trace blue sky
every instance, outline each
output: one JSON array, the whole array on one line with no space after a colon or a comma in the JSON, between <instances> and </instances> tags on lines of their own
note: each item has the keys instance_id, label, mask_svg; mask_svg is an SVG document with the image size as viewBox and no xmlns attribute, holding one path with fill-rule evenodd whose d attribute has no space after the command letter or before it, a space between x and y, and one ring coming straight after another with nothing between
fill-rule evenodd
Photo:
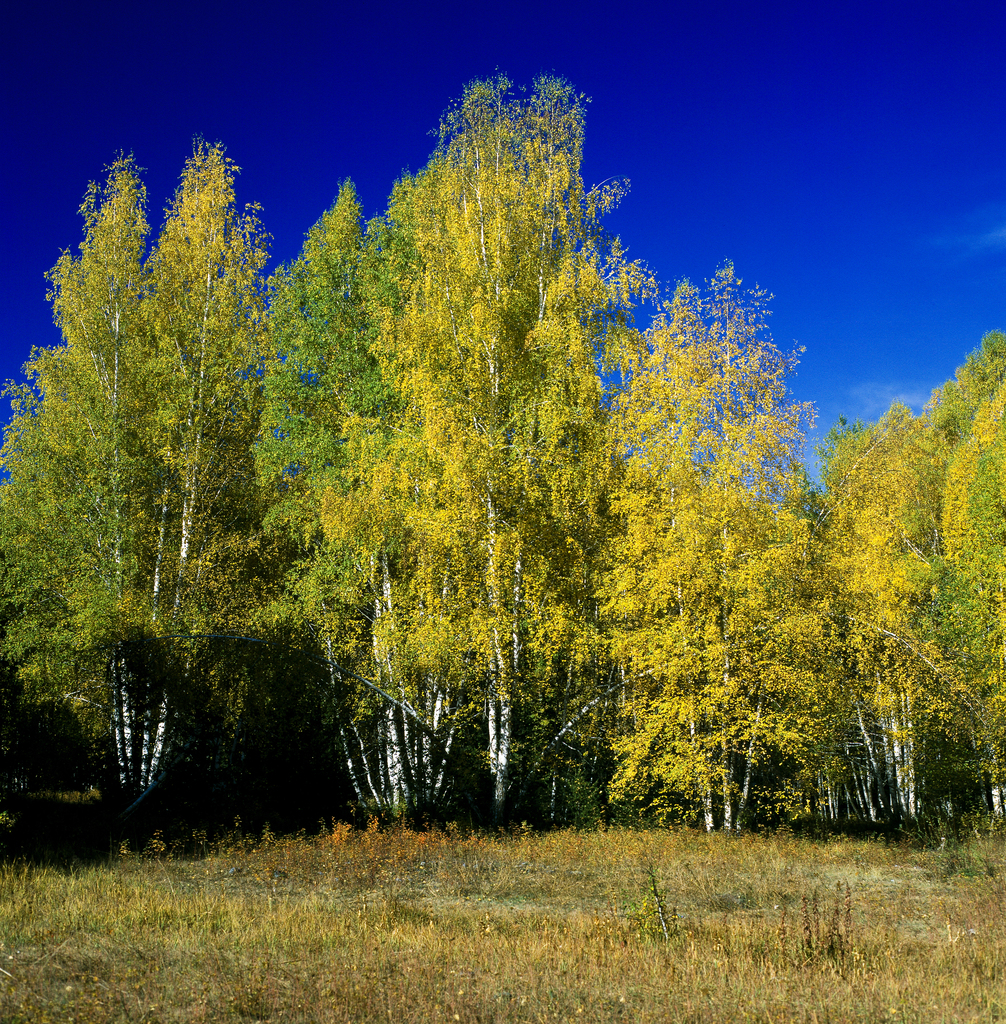
<instances>
[{"instance_id":1,"label":"blue sky","mask_svg":"<svg viewBox=\"0 0 1006 1024\"><path fill-rule=\"evenodd\" d=\"M195 134L223 142L242 169L238 198L262 203L276 261L295 257L306 230L332 201L342 178L353 178L369 214L380 213L398 173L424 165L441 112L469 80L502 71L518 84L555 70L590 97L584 175L589 185L615 175L631 179L631 192L608 223L663 282L706 278L728 257L745 280L774 292L772 331L780 347L806 347L793 390L818 408L820 433L843 414L873 420L896 398L918 409L989 329L1006 329L1006 11L1005 3L669 3L657 6L513 2L475 5L287 3L257 15L247 4L103 2L21 6L4 34L2 58L4 159L0 173L0 378L18 377L32 346L57 343L42 274L82 236L77 209L89 179L97 178L119 149L133 152L146 173L154 225L173 190Z\"/></svg>"}]
</instances>

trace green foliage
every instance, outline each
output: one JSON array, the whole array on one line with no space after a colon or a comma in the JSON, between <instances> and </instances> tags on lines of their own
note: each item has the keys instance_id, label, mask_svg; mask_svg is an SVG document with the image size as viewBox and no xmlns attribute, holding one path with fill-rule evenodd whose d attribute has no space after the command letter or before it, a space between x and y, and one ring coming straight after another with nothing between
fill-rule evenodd
<instances>
[{"instance_id":1,"label":"green foliage","mask_svg":"<svg viewBox=\"0 0 1006 1024\"><path fill-rule=\"evenodd\" d=\"M144 790L207 721L233 725L242 715L241 689L203 659L199 674L181 656L152 661L139 641L175 634L247 632L270 583L271 552L258 534L263 510L255 484L252 445L258 431L264 301L261 277L267 242L252 208L239 214L233 201L236 170L220 148L197 142L158 238L148 255L145 192L131 157L115 161L104 186L91 185L81 208L86 231L78 257L65 252L49 275L54 313L65 344L36 352L25 368L29 384L12 390L14 411L0 456L9 475L0 492L5 594L11 611L5 647L40 700L75 702L91 729L103 722L116 763L110 780L133 796Z\"/></svg>"}]
</instances>

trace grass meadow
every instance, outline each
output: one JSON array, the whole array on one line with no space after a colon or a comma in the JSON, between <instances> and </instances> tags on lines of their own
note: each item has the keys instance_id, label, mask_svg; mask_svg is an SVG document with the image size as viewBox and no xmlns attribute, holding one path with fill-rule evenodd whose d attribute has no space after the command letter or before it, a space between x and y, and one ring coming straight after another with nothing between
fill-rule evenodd
<instances>
[{"instance_id":1,"label":"grass meadow","mask_svg":"<svg viewBox=\"0 0 1006 1024\"><path fill-rule=\"evenodd\" d=\"M485 833L376 826L363 831L339 823L316 836L243 835L237 830L212 842L198 833L173 846L157 834L138 852L124 847L99 863L2 862L0 871L0 1022L13 1022L410 1021L612 1021L739 1022L986 1021L1006 1019L1006 841L994 836L927 850L916 844L834 838L818 841L789 834L726 836L678 829Z\"/></svg>"}]
</instances>

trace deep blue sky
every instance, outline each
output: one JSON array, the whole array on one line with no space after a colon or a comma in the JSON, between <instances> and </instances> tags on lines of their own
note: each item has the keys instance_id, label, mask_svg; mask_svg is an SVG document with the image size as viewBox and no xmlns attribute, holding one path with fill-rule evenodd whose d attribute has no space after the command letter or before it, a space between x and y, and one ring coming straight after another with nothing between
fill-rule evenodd
<instances>
[{"instance_id":1,"label":"deep blue sky","mask_svg":"<svg viewBox=\"0 0 1006 1024\"><path fill-rule=\"evenodd\" d=\"M741 276L774 292L772 330L780 346L806 346L793 391L819 408L819 434L841 414L873 420L898 396L917 410L989 329L1006 327L1006 2L966 3L674 3L657 6L511 2L462 5L299 3L269 5L101 1L17 6L0 43L4 159L0 173L0 378L18 377L32 346L57 343L42 274L83 235L77 209L87 184L123 148L144 165L155 226L197 134L223 142L242 169L238 198L262 203L276 261L295 257L305 232L334 198L340 179L354 179L369 215L381 212L397 174L424 165L441 112L470 79L503 71L519 85L553 69L590 97L584 174L589 185L615 175L631 178L631 193L609 223L663 281L708 278L725 257L733 260Z\"/></svg>"}]
</instances>

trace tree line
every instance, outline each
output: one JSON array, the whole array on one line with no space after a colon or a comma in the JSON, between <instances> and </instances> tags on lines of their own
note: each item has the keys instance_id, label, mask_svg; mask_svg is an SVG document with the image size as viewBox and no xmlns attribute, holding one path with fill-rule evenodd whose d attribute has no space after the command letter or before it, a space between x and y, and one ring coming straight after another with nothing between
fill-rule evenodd
<instances>
[{"instance_id":1,"label":"tree line","mask_svg":"<svg viewBox=\"0 0 1006 1024\"><path fill-rule=\"evenodd\" d=\"M158 790L225 807L344 807L346 800L372 811L586 824L607 817L684 822L729 830L799 814L890 823L1003 811L1006 771L1003 671L1006 335L992 331L918 417L897 403L877 424L839 422L821 446L822 482L811 481L799 461L813 410L788 390L798 353L780 351L767 331L768 294L746 288L728 262L701 288L686 281L667 292L603 225L628 183L582 183L585 101L563 80L542 77L525 93L499 78L472 83L441 119L439 145L422 171L396 181L384 214L366 222L351 181L308 234L299 257L266 278L269 242L256 206L237 207L234 166L221 147L197 140L159 233L151 234L143 179L132 157L120 156L83 198L84 241L47 275L62 345L32 351L0 449L0 546L4 626L0 780L7 791L92 780L127 811ZM27 736L43 736L63 753L38 764ZM634 319L639 308L658 310L645 330Z\"/></svg>"}]
</instances>

